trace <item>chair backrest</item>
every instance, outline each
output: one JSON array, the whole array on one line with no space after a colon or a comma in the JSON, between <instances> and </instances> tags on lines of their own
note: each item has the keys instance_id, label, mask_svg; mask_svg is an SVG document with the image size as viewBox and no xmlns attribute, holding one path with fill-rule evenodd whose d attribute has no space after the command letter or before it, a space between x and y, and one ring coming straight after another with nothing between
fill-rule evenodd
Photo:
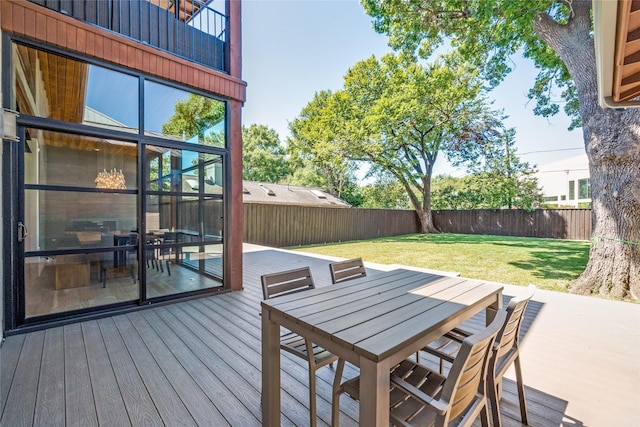
<instances>
[{"instance_id":1,"label":"chair backrest","mask_svg":"<svg viewBox=\"0 0 640 427\"><path fill-rule=\"evenodd\" d=\"M363 262L361 258L355 258L353 259L336 262L329 264L332 282L334 284L353 279L366 276L366 271Z\"/></svg>"},{"instance_id":2,"label":"chair backrest","mask_svg":"<svg viewBox=\"0 0 640 427\"><path fill-rule=\"evenodd\" d=\"M309 266L296 269L263 275L261 277L262 286L264 299L267 299L315 288L314 283Z\"/></svg>"},{"instance_id":3,"label":"chair backrest","mask_svg":"<svg viewBox=\"0 0 640 427\"><path fill-rule=\"evenodd\" d=\"M446 418L451 421L460 415L477 399L482 395L486 395L486 386L485 381L488 363L494 341L499 331L505 322L507 315L506 310L499 310L490 325L483 330L466 338L462 343L459 351L453 362L451 369L443 388L440 400L446 402L450 402L451 406Z\"/></svg>"},{"instance_id":4,"label":"chair backrest","mask_svg":"<svg viewBox=\"0 0 640 427\"><path fill-rule=\"evenodd\" d=\"M511 299L506 309L507 314L507 318L504 325L499 332L496 339L496 352L495 356L498 360L516 346L518 345L519 335L522 322L526 308L536 289L535 285L529 285L527 292L520 296Z\"/></svg>"}]
</instances>

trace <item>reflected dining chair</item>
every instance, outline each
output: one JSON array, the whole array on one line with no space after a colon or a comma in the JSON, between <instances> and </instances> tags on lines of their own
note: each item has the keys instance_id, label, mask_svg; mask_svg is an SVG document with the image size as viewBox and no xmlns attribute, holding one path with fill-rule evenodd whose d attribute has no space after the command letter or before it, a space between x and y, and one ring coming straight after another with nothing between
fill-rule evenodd
<instances>
[{"instance_id":1,"label":"reflected dining chair","mask_svg":"<svg viewBox=\"0 0 640 427\"><path fill-rule=\"evenodd\" d=\"M334 284L362 277L366 277L366 270L363 263L362 258L349 259L349 260L334 262L329 264L330 272L333 285Z\"/></svg>"},{"instance_id":2,"label":"reflected dining chair","mask_svg":"<svg viewBox=\"0 0 640 427\"><path fill-rule=\"evenodd\" d=\"M138 269L138 234L133 232L132 231L126 241L121 240L127 245L135 246L135 248L124 251L116 251L115 255L111 252L104 252L100 253L100 279L102 282L104 288L106 288L107 276L108 269L116 269L119 267L128 266L133 283L136 284L136 272ZM102 235L102 243L107 247L113 239L112 235ZM121 266L120 252L125 254L124 258L125 264Z\"/></svg>"},{"instance_id":3,"label":"reflected dining chair","mask_svg":"<svg viewBox=\"0 0 640 427\"><path fill-rule=\"evenodd\" d=\"M499 310L490 325L479 332L464 339L450 371L446 377L410 359L405 359L390 371L389 406L391 425L410 426L447 426L452 420L456 426L470 426L480 414L482 427L488 427L489 423L486 376L492 347L496 336L506 319L506 310ZM360 394L360 377L357 376L340 384L342 371L339 364L334 381L332 404L332 426L337 427L339 423L339 405L341 393L345 393L358 401ZM370 394L375 391L364 391Z\"/></svg>"},{"instance_id":4,"label":"reflected dining chair","mask_svg":"<svg viewBox=\"0 0 640 427\"><path fill-rule=\"evenodd\" d=\"M522 375L519 350L519 335L526 308L537 288L533 285L529 285L528 289L521 295L511 299L506 309L507 319L504 325L498 333L492 352L487 378L488 386L488 394L494 427L501 427L499 404L502 378L509 367L513 364L515 368L517 386L522 424L528 425L528 419L524 385ZM461 347L461 342L472 333L459 328L456 328L422 349L427 353L437 356L440 360L440 374L444 369L443 361L453 362Z\"/></svg>"},{"instance_id":5,"label":"reflected dining chair","mask_svg":"<svg viewBox=\"0 0 640 427\"><path fill-rule=\"evenodd\" d=\"M309 391L310 425L313 427L317 426L316 393L316 370L335 361L338 357L295 333L288 331L281 335L280 349L307 361L309 373ZM262 275L261 280L264 299L268 299L299 292L314 289L315 285L309 267L295 269L271 274Z\"/></svg>"}]
</instances>

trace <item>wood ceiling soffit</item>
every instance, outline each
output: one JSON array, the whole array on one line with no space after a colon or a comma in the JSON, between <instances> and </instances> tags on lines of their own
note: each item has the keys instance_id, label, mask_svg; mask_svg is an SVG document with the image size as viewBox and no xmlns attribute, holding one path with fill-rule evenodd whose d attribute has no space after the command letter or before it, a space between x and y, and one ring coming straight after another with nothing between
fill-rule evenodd
<instances>
[{"instance_id":1,"label":"wood ceiling soffit","mask_svg":"<svg viewBox=\"0 0 640 427\"><path fill-rule=\"evenodd\" d=\"M137 156L137 146L130 143L124 143L119 141L103 139L99 139L66 134L53 131L43 131L42 134L43 143L47 146L56 147L62 147L79 151L99 151L103 153L128 155L132 157Z\"/></svg>"},{"instance_id":2,"label":"wood ceiling soffit","mask_svg":"<svg viewBox=\"0 0 640 427\"><path fill-rule=\"evenodd\" d=\"M640 96L640 0L621 0L618 4L614 72L613 92L612 96L614 101L619 102L628 101Z\"/></svg>"},{"instance_id":3,"label":"wood ceiling soffit","mask_svg":"<svg viewBox=\"0 0 640 427\"><path fill-rule=\"evenodd\" d=\"M85 105L85 99L89 65L84 63L42 51L38 51L38 55L44 82L44 89L48 95L49 99L49 104L52 108L51 117L61 120L77 123L82 123Z\"/></svg>"}]
</instances>

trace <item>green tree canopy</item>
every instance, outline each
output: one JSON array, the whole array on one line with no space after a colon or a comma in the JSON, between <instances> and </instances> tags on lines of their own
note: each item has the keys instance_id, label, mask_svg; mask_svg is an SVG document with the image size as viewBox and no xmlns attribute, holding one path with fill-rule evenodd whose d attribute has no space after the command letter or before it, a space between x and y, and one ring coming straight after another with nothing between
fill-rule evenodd
<instances>
[{"instance_id":1,"label":"green tree canopy","mask_svg":"<svg viewBox=\"0 0 640 427\"><path fill-rule=\"evenodd\" d=\"M182 137L187 140L197 135L201 139L205 139L205 131L211 129L217 124L224 120L225 114L225 103L214 99L195 94L190 94L187 98L176 103L174 115L162 126L163 133Z\"/></svg>"},{"instance_id":2,"label":"green tree canopy","mask_svg":"<svg viewBox=\"0 0 640 427\"><path fill-rule=\"evenodd\" d=\"M388 54L380 60L372 57L357 64L349 70L345 77L345 89L336 96L337 112L345 118L340 140L345 150L351 158L371 162L374 171L383 171L398 180L403 186L420 219L423 232L435 232L431 216L430 190L432 170L439 153L444 152L447 157L455 161L467 161L472 159L473 146L486 144L498 135L502 125L500 115L491 109L482 94L482 87L475 72L456 56L446 56L430 64L422 65L411 56Z\"/></svg>"},{"instance_id":3,"label":"green tree canopy","mask_svg":"<svg viewBox=\"0 0 640 427\"><path fill-rule=\"evenodd\" d=\"M248 128L243 126L242 130L243 142L243 179L255 181L278 183L290 173L290 168L286 157L287 153L285 148L281 143L278 135L276 131L264 125L251 124Z\"/></svg>"},{"instance_id":4,"label":"green tree canopy","mask_svg":"<svg viewBox=\"0 0 640 427\"><path fill-rule=\"evenodd\" d=\"M344 118L337 112L336 95L329 91L322 91L315 94L313 99L289 125L292 135L287 142L287 146L291 155L292 167L295 171L290 182L303 185L314 185L322 187L328 191L352 204L358 204L355 195L357 189L355 174L358 168L357 164L349 158L342 143L341 131L345 125Z\"/></svg>"},{"instance_id":5,"label":"green tree canopy","mask_svg":"<svg viewBox=\"0 0 640 427\"><path fill-rule=\"evenodd\" d=\"M362 0L366 12L374 18L373 24L376 31L388 34L390 38L389 43L395 49L417 54L422 57L428 57L439 47L446 45L458 50L460 54L481 71L490 87L496 86L512 69L511 57L517 52L532 60L539 70L536 80L529 92L529 97L536 100L535 113L544 116L555 115L559 110L559 105L553 100L563 98L565 111L573 120L570 128L580 127L581 120L576 89L572 78L564 63L552 48L540 38L535 25L535 20L548 19L565 25L574 11L571 1L543 0L470 0L466 1L452 0Z\"/></svg>"},{"instance_id":6,"label":"green tree canopy","mask_svg":"<svg viewBox=\"0 0 640 427\"><path fill-rule=\"evenodd\" d=\"M622 298L640 299L640 167L640 141L637 130L640 125L640 111L636 109L616 110L601 108L599 104L593 29L591 16L593 0L361 0L368 14L373 17L375 30L388 34L393 47L424 57L429 56L435 48L447 43L480 70L490 87L495 86L511 71L510 62L511 55L521 52L539 67L539 73L528 95L537 101L534 113L545 116L556 113L560 108L553 98L558 95L564 102L565 111L574 119L571 127L582 126L585 147L590 163L594 244L591 248L589 261L583 274L571 284L571 291L585 294L596 293Z\"/></svg>"}]
</instances>

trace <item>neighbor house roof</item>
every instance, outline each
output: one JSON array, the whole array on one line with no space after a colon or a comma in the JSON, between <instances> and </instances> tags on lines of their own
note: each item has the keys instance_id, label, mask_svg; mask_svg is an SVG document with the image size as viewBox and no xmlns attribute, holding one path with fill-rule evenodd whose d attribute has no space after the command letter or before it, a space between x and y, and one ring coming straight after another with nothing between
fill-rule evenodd
<instances>
[{"instance_id":1,"label":"neighbor house roof","mask_svg":"<svg viewBox=\"0 0 640 427\"><path fill-rule=\"evenodd\" d=\"M284 184L265 183L252 181L243 181L243 202L248 203L290 204L295 205L334 207L351 207L348 203L334 196L322 189L317 187L308 187Z\"/></svg>"}]
</instances>

